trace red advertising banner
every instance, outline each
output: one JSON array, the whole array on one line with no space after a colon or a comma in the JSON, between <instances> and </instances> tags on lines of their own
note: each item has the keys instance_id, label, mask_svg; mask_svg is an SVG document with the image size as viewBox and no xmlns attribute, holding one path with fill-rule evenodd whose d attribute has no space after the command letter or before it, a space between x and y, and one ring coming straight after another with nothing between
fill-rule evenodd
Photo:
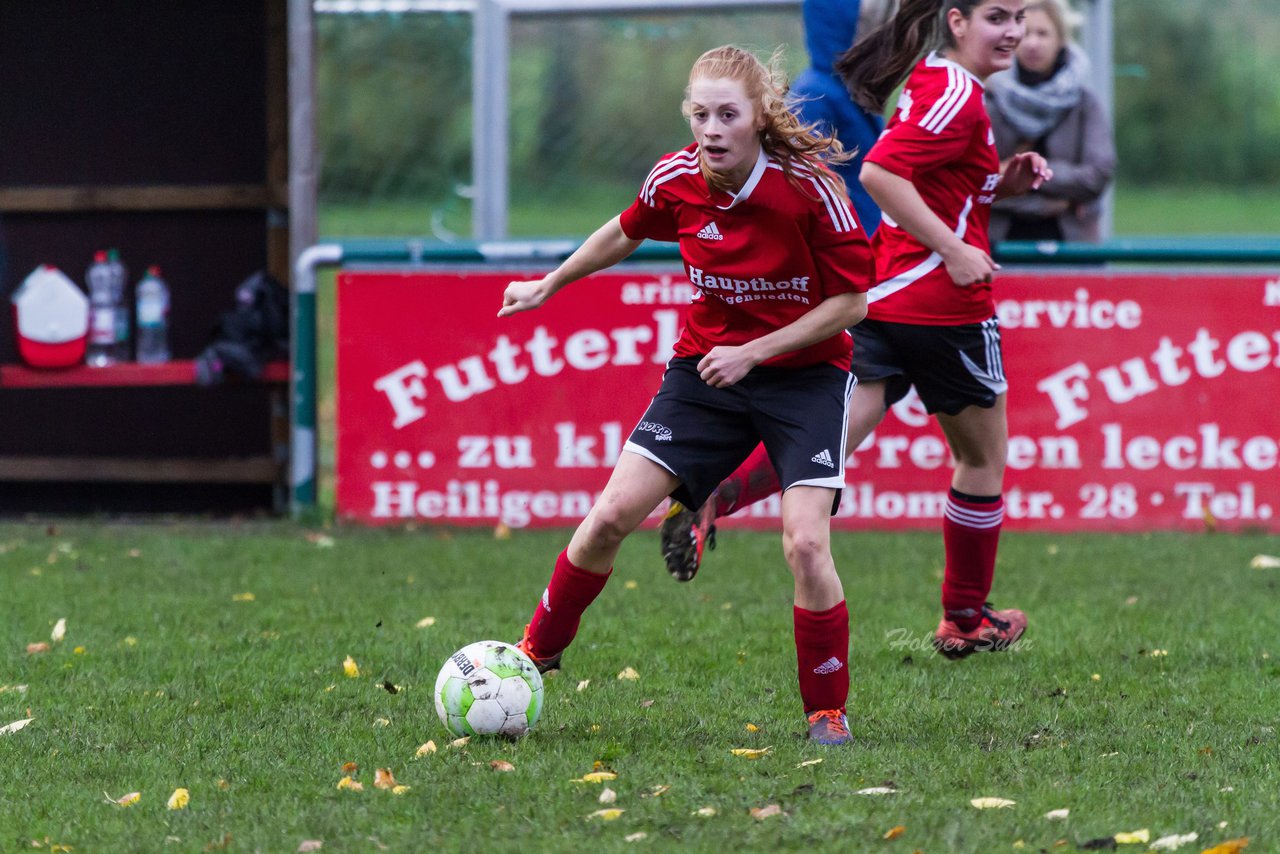
<instances>
[{"instance_id":1,"label":"red advertising banner","mask_svg":"<svg viewBox=\"0 0 1280 854\"><path fill-rule=\"evenodd\" d=\"M341 518L371 524L426 523L522 527L574 525L584 516L659 383L693 289L681 274L623 269L571 285L539 310L497 319L505 283L529 272L343 272L338 281L337 410L337 509ZM1280 279L1259 274L1123 274L1077 272L1004 273L996 286L1009 394L1010 440L1006 481L1006 521L1011 527L1036 530L1254 529L1280 532ZM892 408L878 429L850 458L846 491L834 527L847 530L933 528L941 516L950 479L948 450L936 425L912 395ZM781 503L775 496L732 518L744 526L776 529Z\"/></svg>"}]
</instances>

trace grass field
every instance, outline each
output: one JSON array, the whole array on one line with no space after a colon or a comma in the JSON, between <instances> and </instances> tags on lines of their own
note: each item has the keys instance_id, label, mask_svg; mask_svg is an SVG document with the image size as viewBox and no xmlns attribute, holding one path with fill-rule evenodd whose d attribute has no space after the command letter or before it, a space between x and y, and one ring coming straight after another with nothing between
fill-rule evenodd
<instances>
[{"instance_id":1,"label":"grass field","mask_svg":"<svg viewBox=\"0 0 1280 854\"><path fill-rule=\"evenodd\" d=\"M1191 851L1248 836L1251 851L1280 850L1280 645L1274 606L1280 571L1249 568L1253 554L1278 551L1274 536L1055 536L1009 533L1002 548L995 596L1029 611L1030 629L1022 651L949 663L925 648L935 616L941 550L935 535L838 535L834 547L854 617L851 714L856 746L822 749L803 740L790 633L790 583L775 535L732 532L690 586L670 582L657 560L655 533L643 532L626 543L614 579L587 616L562 674L548 679L545 715L532 735L516 743L478 739L456 749L435 716L430 695L437 669L452 650L475 639L514 639L542 588L564 532L518 532L507 541L483 532L332 530L324 534L284 523L0 525L4 596L0 601L0 724L31 718L29 726L0 738L6 772L0 850L149 851L295 851L307 839L337 851L807 850L962 852L1074 850L1104 836L1147 829L1151 838L1196 832ZM604 785L616 791L618 819L593 818ZM344 763L357 763L364 791L338 790ZM378 767L409 789L398 795L372 786ZM618 774L606 784L575 783L599 763ZM969 804L978 796L1010 799L1014 806L979 811ZM179 786L191 794L185 810L165 808ZM754 761L731 754L738 747L770 749ZM132 791L142 798L129 808L107 803ZM749 811L772 805L782 812L758 820ZM57 619L66 618L65 639L50 641ZM359 665L359 677L343 675L347 655ZM893 788L894 795L857 794L870 786ZM627 666L640 672L635 682L615 678ZM1066 808L1066 821L1044 819L1046 811ZM414 758L429 739L439 752Z\"/></svg>"}]
</instances>

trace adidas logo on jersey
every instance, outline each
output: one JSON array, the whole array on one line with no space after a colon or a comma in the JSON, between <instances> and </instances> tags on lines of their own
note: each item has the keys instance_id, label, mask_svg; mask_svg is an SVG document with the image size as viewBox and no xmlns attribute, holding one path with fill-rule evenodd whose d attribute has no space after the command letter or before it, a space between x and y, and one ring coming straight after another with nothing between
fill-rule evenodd
<instances>
[{"instance_id":1,"label":"adidas logo on jersey","mask_svg":"<svg viewBox=\"0 0 1280 854\"><path fill-rule=\"evenodd\" d=\"M811 461L824 465L831 468L834 468L834 463L828 449L825 449L811 457Z\"/></svg>"},{"instance_id":2,"label":"adidas logo on jersey","mask_svg":"<svg viewBox=\"0 0 1280 854\"><path fill-rule=\"evenodd\" d=\"M843 667L843 663L833 656L821 664L814 668L813 673L819 675L828 675L837 672Z\"/></svg>"},{"instance_id":3,"label":"adidas logo on jersey","mask_svg":"<svg viewBox=\"0 0 1280 854\"><path fill-rule=\"evenodd\" d=\"M712 221L698 232L696 236L702 239L717 241L723 240L723 236L714 221Z\"/></svg>"}]
</instances>

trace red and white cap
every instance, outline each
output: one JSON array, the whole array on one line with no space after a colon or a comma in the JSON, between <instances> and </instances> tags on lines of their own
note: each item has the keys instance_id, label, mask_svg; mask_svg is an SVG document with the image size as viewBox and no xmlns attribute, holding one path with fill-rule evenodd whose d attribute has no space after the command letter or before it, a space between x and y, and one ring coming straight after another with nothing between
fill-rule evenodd
<instances>
[{"instance_id":1,"label":"red and white cap","mask_svg":"<svg viewBox=\"0 0 1280 854\"><path fill-rule=\"evenodd\" d=\"M87 343L89 320L89 302L85 294L61 271L50 265L42 265L27 277L11 297L17 333L19 355L29 366L51 368L75 366L83 362Z\"/></svg>"}]
</instances>

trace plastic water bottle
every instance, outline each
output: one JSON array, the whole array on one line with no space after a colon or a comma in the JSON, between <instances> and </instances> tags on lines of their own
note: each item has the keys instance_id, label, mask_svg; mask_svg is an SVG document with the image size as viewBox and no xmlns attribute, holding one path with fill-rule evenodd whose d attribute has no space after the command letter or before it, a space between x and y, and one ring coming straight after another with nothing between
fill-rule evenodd
<instances>
[{"instance_id":1,"label":"plastic water bottle","mask_svg":"<svg viewBox=\"0 0 1280 854\"><path fill-rule=\"evenodd\" d=\"M86 351L86 363L91 366L102 367L128 360L129 314L124 305L124 288L126 271L115 250L106 251L98 250L86 273L90 302L89 336Z\"/></svg>"},{"instance_id":2,"label":"plastic water bottle","mask_svg":"<svg viewBox=\"0 0 1280 854\"><path fill-rule=\"evenodd\" d=\"M170 298L169 290L157 266L150 266L136 288L137 334L137 362L142 363L160 363L169 361L170 357L167 333L167 326Z\"/></svg>"}]
</instances>

